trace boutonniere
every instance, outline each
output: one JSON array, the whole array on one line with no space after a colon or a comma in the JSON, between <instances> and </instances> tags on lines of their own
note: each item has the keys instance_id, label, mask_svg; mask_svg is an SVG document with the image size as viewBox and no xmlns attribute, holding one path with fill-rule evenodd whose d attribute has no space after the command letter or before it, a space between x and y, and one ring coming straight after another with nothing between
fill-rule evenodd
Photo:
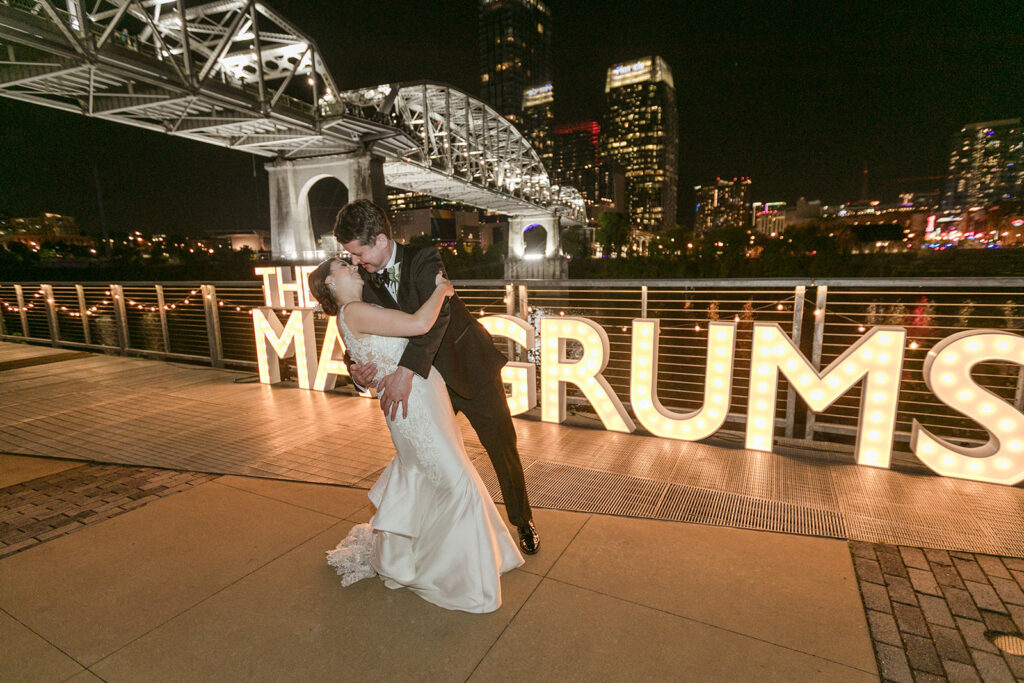
<instances>
[{"instance_id":1,"label":"boutonniere","mask_svg":"<svg viewBox=\"0 0 1024 683\"><path fill-rule=\"evenodd\" d=\"M390 283L398 284L400 277L400 271L401 263L397 263L391 268L387 269L387 275L389 284Z\"/></svg>"}]
</instances>

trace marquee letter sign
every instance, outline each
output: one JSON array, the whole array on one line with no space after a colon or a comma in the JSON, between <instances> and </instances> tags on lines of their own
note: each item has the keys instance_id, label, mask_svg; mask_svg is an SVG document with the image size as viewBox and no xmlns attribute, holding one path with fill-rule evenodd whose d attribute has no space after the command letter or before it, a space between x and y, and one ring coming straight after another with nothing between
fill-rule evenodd
<instances>
[{"instance_id":1,"label":"marquee letter sign","mask_svg":"<svg viewBox=\"0 0 1024 683\"><path fill-rule=\"evenodd\" d=\"M565 420L566 384L571 383L577 386L592 405L606 428L610 430L629 433L635 430L635 426L607 381L601 374L607 364L609 356L609 340L604 329L592 321L585 318L565 316L541 318L542 354L542 421L560 423ZM579 343L583 349L582 357L576 361L568 359L566 353L566 342L571 340Z\"/></svg>"},{"instance_id":2,"label":"marquee letter sign","mask_svg":"<svg viewBox=\"0 0 1024 683\"><path fill-rule=\"evenodd\" d=\"M822 413L860 382L861 392L854 453L856 464L888 468L891 462L907 332L903 327L881 326L868 331L826 368L818 372L777 323L754 323L753 328L745 442L747 449L771 451L773 445L780 373L814 413ZM975 330L958 333L936 344L924 361L924 376L927 386L941 402L977 423L990 434L987 444L968 447L934 434L914 419L910 437L912 452L938 475L1008 485L1024 482L1024 415L999 396L975 382L970 371L979 363L996 361L1024 365L1024 337L1000 330ZM646 430L657 437L694 441L710 437L724 425L730 408L738 325L718 321L709 323L702 405L697 411L676 412L664 407L658 396L660 322L656 319L634 319L632 325L629 396L633 415ZM278 266L255 269L263 277L266 306L252 309L260 382L280 382L279 359L295 355L299 388L325 391L334 387L337 377L349 374L343 360L345 347L336 318L329 319L323 348L317 357L311 300L305 280L312 266L289 270ZM558 424L566 419L566 386L573 383L593 407L606 429L630 434L637 428L603 373L609 361L610 345L604 328L584 317L540 317L541 419ZM513 416L537 407L535 363L509 361L502 370L502 382L511 386L508 404ZM503 337L529 350L534 347L534 328L525 321L510 315L482 316L479 321L494 337ZM274 309L293 309L283 326ZM577 344L581 353L568 353Z\"/></svg>"},{"instance_id":3,"label":"marquee letter sign","mask_svg":"<svg viewBox=\"0 0 1024 683\"><path fill-rule=\"evenodd\" d=\"M328 322L324 340L312 388L318 391L329 391L334 388L338 376L348 376L348 369L343 360L346 349L338 324L337 316L330 316Z\"/></svg>"},{"instance_id":4,"label":"marquee letter sign","mask_svg":"<svg viewBox=\"0 0 1024 683\"><path fill-rule=\"evenodd\" d=\"M890 467L906 331L899 327L875 327L819 374L776 323L754 323L754 329L747 420L746 448L770 451L773 441L778 372L782 373L813 412L822 412L864 377L855 450L857 464Z\"/></svg>"},{"instance_id":5,"label":"marquee letter sign","mask_svg":"<svg viewBox=\"0 0 1024 683\"><path fill-rule=\"evenodd\" d=\"M686 440L700 440L713 434L725 423L731 397L732 369L736 332L736 323L713 322L709 324L703 406L698 411L683 414L670 411L662 405L656 394L658 370L658 341L660 326L658 319L639 319L633 321L632 342L633 346L630 391L633 411L644 428L657 436Z\"/></svg>"},{"instance_id":6,"label":"marquee letter sign","mask_svg":"<svg viewBox=\"0 0 1024 683\"><path fill-rule=\"evenodd\" d=\"M990 435L988 443L974 447L960 446L936 437L915 419L912 426L911 447L917 457L935 472L947 476L1001 484L1014 485L1024 480L1024 416L987 389L977 385L971 376L971 369L979 363L989 361L1007 361L1024 365L1024 338L1010 333L990 330L960 332L939 342L927 355L924 366L924 375L927 386L942 402L980 424Z\"/></svg>"},{"instance_id":7,"label":"marquee letter sign","mask_svg":"<svg viewBox=\"0 0 1024 683\"><path fill-rule=\"evenodd\" d=\"M312 309L298 309L291 312L287 324L283 326L271 308L259 307L252 310L256 339L257 357L261 383L271 384L280 382L280 372L279 359L295 356L298 384L301 388L310 389L316 381L317 367L313 314Z\"/></svg>"},{"instance_id":8,"label":"marquee letter sign","mask_svg":"<svg viewBox=\"0 0 1024 683\"><path fill-rule=\"evenodd\" d=\"M511 385L511 395L506 398L512 415L522 414L536 407L536 368L533 362L508 361L501 370L502 383ZM492 336L504 337L517 343L524 349L531 349L534 345L534 328L521 319L506 315L481 316L478 320Z\"/></svg>"},{"instance_id":9,"label":"marquee letter sign","mask_svg":"<svg viewBox=\"0 0 1024 683\"><path fill-rule=\"evenodd\" d=\"M277 308L292 308L311 307L316 303L308 288L308 276L317 266L298 266L293 269L279 267L255 267L255 273L263 277L263 288L266 306Z\"/></svg>"}]
</instances>

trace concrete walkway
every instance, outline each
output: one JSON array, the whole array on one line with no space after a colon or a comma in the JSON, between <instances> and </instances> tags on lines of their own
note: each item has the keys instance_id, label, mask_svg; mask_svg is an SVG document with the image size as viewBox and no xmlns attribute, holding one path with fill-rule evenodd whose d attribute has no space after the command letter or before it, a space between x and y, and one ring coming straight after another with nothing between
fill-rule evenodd
<instances>
[{"instance_id":1,"label":"concrete walkway","mask_svg":"<svg viewBox=\"0 0 1024 683\"><path fill-rule=\"evenodd\" d=\"M394 454L377 405L350 395L259 385L248 373L0 343L0 680L270 680L847 680L851 679L1003 681L1024 680L1024 599L1024 489L948 480L903 462L891 470L857 467L840 447L825 451L795 441L772 453L742 450L738 442L684 443L594 429L578 418L575 426L516 420L529 491L543 542L541 553L503 579L504 605L497 613L482 616L447 612L371 579L343 589L323 555L370 513L365 491ZM468 453L497 500L501 500L489 461L468 425L463 425Z\"/></svg>"},{"instance_id":2,"label":"concrete walkway","mask_svg":"<svg viewBox=\"0 0 1024 683\"><path fill-rule=\"evenodd\" d=\"M370 513L365 490L234 476L222 476L0 559L0 668L4 680L73 681L319 680L875 680L878 673L848 545L843 541L715 527L537 509L544 548L522 568L503 576L503 608L489 616L447 612L404 590L390 591L374 578L343 589L323 554ZM7 455L2 462L1 488L49 475L59 477L87 464Z\"/></svg>"}]
</instances>

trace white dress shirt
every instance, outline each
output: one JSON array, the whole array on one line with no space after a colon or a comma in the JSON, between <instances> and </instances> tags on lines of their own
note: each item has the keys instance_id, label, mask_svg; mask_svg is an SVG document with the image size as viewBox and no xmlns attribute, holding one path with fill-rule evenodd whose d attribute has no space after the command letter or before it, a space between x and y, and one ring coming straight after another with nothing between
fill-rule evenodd
<instances>
[{"instance_id":1,"label":"white dress shirt","mask_svg":"<svg viewBox=\"0 0 1024 683\"><path fill-rule=\"evenodd\" d=\"M398 283L390 281L390 279L386 282L385 287L393 299L397 302L397 297ZM395 266L397 254L397 243L393 242L392 245L392 253L389 260L385 266L384 271Z\"/></svg>"}]
</instances>

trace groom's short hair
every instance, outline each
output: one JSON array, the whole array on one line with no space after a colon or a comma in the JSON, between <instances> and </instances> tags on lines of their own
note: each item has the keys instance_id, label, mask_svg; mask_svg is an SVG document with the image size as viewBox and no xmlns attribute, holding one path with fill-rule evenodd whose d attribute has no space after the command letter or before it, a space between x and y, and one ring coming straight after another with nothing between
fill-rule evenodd
<instances>
[{"instance_id":1,"label":"groom's short hair","mask_svg":"<svg viewBox=\"0 0 1024 683\"><path fill-rule=\"evenodd\" d=\"M334 234L339 243L343 244L356 240L363 245L371 244L379 234L384 234L388 239L392 239L392 230L390 222L384 210L368 199L360 199L344 205L337 215L334 227Z\"/></svg>"}]
</instances>

